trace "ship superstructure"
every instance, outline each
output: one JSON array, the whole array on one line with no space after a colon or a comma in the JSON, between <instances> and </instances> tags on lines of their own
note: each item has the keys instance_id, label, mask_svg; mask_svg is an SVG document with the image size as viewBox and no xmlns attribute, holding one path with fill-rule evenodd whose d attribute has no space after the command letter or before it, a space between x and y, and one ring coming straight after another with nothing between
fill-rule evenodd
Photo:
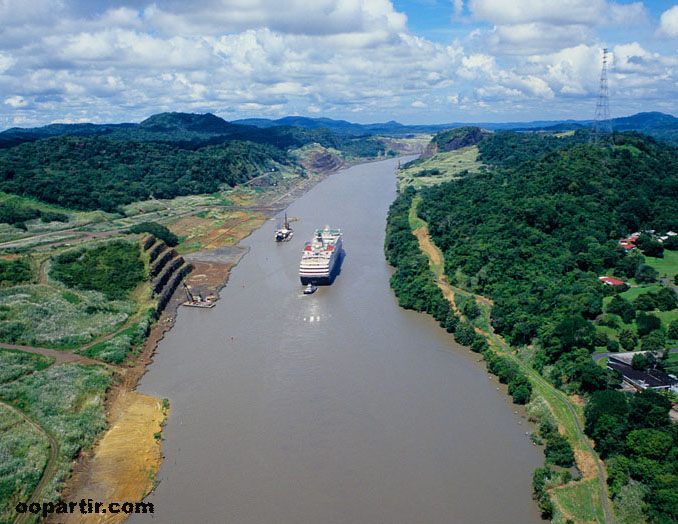
<instances>
[{"instance_id":1,"label":"ship superstructure","mask_svg":"<svg viewBox=\"0 0 678 524\"><path fill-rule=\"evenodd\" d=\"M299 273L302 284L326 284L331 283L333 275L342 252L342 234L340 229L331 229L328 225L323 229L317 229L311 242L307 242L302 253Z\"/></svg>"}]
</instances>

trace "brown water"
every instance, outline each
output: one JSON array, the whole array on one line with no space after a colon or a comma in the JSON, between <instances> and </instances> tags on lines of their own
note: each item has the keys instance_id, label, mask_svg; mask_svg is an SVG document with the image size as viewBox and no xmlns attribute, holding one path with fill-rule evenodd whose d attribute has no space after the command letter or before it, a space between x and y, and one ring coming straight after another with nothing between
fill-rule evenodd
<instances>
[{"instance_id":1,"label":"brown water","mask_svg":"<svg viewBox=\"0 0 678 524\"><path fill-rule=\"evenodd\" d=\"M272 240L276 223L271 220L242 243L252 248L233 272L216 308L208 310L183 309L173 330L163 340L139 390L171 400L171 413L164 435L165 460L158 477L161 483L149 500L155 504L154 522L170 523L289 524L529 524L541 522L530 494L531 473L543 458L525 434L530 429L472 352L459 346L429 316L400 309L387 283L392 271L384 260L383 245L386 212L395 195L394 160L357 166L326 179L288 208L288 215L299 217L292 242L277 244ZM345 257L335 284L304 297L297 273L301 249L316 227L327 225L343 228ZM130 522L150 522L150 515L133 517Z\"/></svg>"}]
</instances>

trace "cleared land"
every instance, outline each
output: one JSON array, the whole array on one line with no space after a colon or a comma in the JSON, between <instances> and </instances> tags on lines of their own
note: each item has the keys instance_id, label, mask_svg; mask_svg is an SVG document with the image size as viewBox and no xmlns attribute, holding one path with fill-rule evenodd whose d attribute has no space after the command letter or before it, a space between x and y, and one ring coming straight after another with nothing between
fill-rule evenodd
<instances>
[{"instance_id":1,"label":"cleared land","mask_svg":"<svg viewBox=\"0 0 678 524\"><path fill-rule=\"evenodd\" d=\"M484 165L477 160L478 154L478 146L470 146L453 151L440 153L432 157L415 160L402 167L397 173L400 187L411 185L418 189L422 187L438 184L459 178L466 172L471 173L478 173Z\"/></svg>"}]
</instances>

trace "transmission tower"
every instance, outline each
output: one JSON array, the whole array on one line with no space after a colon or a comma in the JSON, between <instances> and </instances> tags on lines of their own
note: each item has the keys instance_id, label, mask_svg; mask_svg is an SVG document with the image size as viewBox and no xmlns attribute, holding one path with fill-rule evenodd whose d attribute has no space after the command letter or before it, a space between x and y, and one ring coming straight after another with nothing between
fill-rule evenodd
<instances>
[{"instance_id":1,"label":"transmission tower","mask_svg":"<svg viewBox=\"0 0 678 524\"><path fill-rule=\"evenodd\" d=\"M612 128L609 111L608 81L607 80L607 56L608 48L603 49L602 70L600 80L599 92L597 101L593 127L589 142L590 144L599 145L612 148L613 144Z\"/></svg>"}]
</instances>

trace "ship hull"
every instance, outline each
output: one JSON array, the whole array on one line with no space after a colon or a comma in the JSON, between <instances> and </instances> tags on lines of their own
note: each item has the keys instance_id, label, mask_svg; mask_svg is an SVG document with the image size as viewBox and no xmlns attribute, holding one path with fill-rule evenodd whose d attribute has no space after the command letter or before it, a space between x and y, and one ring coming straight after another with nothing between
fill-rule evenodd
<instances>
[{"instance_id":1,"label":"ship hull","mask_svg":"<svg viewBox=\"0 0 678 524\"><path fill-rule=\"evenodd\" d=\"M340 230L330 232L335 234L328 241L322 245L306 246L300 265L299 274L300 280L303 285L313 284L316 285L327 285L332 284L337 273L342 255L342 239ZM315 232L317 236L321 230Z\"/></svg>"}]
</instances>

